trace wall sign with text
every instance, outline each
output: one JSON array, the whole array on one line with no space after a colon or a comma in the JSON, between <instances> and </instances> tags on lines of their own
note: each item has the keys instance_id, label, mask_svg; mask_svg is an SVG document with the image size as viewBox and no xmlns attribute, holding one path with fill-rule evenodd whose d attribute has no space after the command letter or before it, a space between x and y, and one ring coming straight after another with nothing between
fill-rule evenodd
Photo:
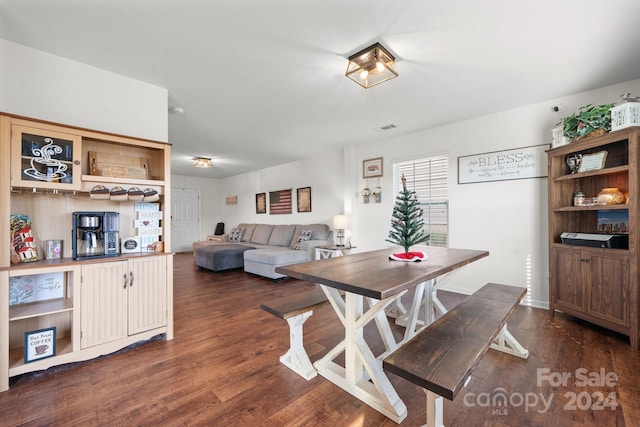
<instances>
[{"instance_id":1,"label":"wall sign with text","mask_svg":"<svg viewBox=\"0 0 640 427\"><path fill-rule=\"evenodd\" d=\"M458 157L458 184L508 180L545 177L548 175L547 168L547 156L545 151L549 148L548 144L540 145L486 153Z\"/></svg>"}]
</instances>

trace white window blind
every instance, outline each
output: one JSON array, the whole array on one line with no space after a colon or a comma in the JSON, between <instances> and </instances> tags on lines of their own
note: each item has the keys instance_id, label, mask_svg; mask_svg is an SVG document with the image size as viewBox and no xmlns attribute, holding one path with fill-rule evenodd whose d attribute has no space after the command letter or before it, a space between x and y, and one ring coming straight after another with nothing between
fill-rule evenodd
<instances>
[{"instance_id":1,"label":"white window blind","mask_svg":"<svg viewBox=\"0 0 640 427\"><path fill-rule=\"evenodd\" d=\"M414 190L423 209L423 215L425 232L430 235L429 245L448 247L448 156L441 155L432 157L417 159L394 164L394 193L396 197L402 186L401 178L404 174L408 190Z\"/></svg>"}]
</instances>

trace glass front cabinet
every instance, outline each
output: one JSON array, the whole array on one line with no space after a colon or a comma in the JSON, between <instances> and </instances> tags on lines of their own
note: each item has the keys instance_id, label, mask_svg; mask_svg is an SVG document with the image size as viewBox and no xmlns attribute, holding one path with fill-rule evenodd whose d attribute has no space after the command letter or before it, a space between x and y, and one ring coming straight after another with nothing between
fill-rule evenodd
<instances>
[{"instance_id":1,"label":"glass front cabinet","mask_svg":"<svg viewBox=\"0 0 640 427\"><path fill-rule=\"evenodd\" d=\"M11 185L17 187L65 190L79 190L81 185L80 181L81 169L80 155L81 139L79 135L70 134L47 128L44 124L42 128L31 127L13 124L12 129L11 154L12 158Z\"/></svg>"}]
</instances>

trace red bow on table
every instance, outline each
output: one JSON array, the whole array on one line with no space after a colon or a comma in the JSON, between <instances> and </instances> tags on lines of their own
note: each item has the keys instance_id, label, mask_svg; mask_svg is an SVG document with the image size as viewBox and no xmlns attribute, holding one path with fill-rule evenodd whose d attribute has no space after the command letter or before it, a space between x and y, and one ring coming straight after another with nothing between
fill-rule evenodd
<instances>
[{"instance_id":1,"label":"red bow on table","mask_svg":"<svg viewBox=\"0 0 640 427\"><path fill-rule=\"evenodd\" d=\"M427 254L423 252L408 252L406 253L400 253L389 255L389 259L398 261L411 262L417 262L429 259L428 258Z\"/></svg>"}]
</instances>

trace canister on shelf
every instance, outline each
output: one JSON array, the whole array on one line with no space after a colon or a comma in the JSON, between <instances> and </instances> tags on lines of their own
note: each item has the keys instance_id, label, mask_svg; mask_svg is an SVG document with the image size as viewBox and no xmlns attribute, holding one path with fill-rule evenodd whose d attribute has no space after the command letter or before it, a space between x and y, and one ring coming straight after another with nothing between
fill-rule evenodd
<instances>
[{"instance_id":1,"label":"canister on shelf","mask_svg":"<svg viewBox=\"0 0 640 427\"><path fill-rule=\"evenodd\" d=\"M585 204L585 193L581 191L576 191L574 194L573 201L573 205L576 206L584 206Z\"/></svg>"}]
</instances>

